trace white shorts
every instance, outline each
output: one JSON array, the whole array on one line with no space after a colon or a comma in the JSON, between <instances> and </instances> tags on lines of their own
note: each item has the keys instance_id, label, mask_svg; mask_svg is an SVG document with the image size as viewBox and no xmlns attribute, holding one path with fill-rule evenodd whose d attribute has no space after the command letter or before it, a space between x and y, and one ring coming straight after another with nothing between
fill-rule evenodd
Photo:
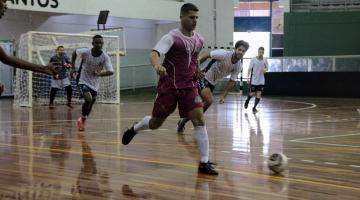
<instances>
[{"instance_id":1,"label":"white shorts","mask_svg":"<svg viewBox=\"0 0 360 200\"><path fill-rule=\"evenodd\" d=\"M70 85L71 85L69 78L63 78L65 79L56 80L52 79L51 83L51 87L54 88L61 89L66 87Z\"/></svg>"}]
</instances>

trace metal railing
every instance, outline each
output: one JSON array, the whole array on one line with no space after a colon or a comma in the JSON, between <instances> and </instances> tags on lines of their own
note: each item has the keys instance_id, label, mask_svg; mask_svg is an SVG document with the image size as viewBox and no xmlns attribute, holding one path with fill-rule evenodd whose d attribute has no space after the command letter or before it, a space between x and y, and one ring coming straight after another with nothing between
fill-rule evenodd
<instances>
[{"instance_id":1,"label":"metal railing","mask_svg":"<svg viewBox=\"0 0 360 200\"><path fill-rule=\"evenodd\" d=\"M322 12L341 11L356 11L360 10L360 0L291 0L290 3L291 12Z\"/></svg>"},{"instance_id":2,"label":"metal railing","mask_svg":"<svg viewBox=\"0 0 360 200\"><path fill-rule=\"evenodd\" d=\"M290 57L268 58L269 68L268 72L360 72L360 55L349 55L347 56L318 56L296 57ZM247 73L248 69L251 59L246 57L243 62L243 72Z\"/></svg>"},{"instance_id":3,"label":"metal railing","mask_svg":"<svg viewBox=\"0 0 360 200\"><path fill-rule=\"evenodd\" d=\"M150 87L156 86L158 78L156 73L153 69L152 65L150 63L148 64L141 64L129 65L121 66L120 69L120 88L121 90L141 88Z\"/></svg>"},{"instance_id":4,"label":"metal railing","mask_svg":"<svg viewBox=\"0 0 360 200\"><path fill-rule=\"evenodd\" d=\"M268 58L269 69L268 72L360 72L360 55L349 55L347 56L318 56L296 57L288 57ZM147 87L152 87L157 85L158 77L151 64L138 64L134 65L128 65L120 67L120 82L121 90L130 89L142 88ZM238 75L239 81L242 75L243 82L247 80L248 67L252 58L244 58L243 63L243 73Z\"/></svg>"}]
</instances>

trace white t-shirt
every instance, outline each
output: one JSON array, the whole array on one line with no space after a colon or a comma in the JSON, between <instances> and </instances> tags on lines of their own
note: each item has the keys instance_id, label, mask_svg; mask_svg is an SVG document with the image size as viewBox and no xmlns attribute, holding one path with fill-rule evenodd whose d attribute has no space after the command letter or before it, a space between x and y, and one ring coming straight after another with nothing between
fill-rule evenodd
<instances>
[{"instance_id":1,"label":"white t-shirt","mask_svg":"<svg viewBox=\"0 0 360 200\"><path fill-rule=\"evenodd\" d=\"M80 72L79 84L83 84L87 86L93 90L96 91L98 90L100 82L100 77L98 76L94 76L93 73L95 72L99 73L105 69L105 71L108 71L113 72L113 68L110 57L104 52L99 56L97 57L92 56L91 51L91 49L87 48L76 49L76 54L80 56L83 61L81 73Z\"/></svg>"},{"instance_id":2,"label":"white t-shirt","mask_svg":"<svg viewBox=\"0 0 360 200\"><path fill-rule=\"evenodd\" d=\"M265 67L268 68L268 66L269 66L266 58L264 58L261 60L260 60L256 57L252 59L249 66L249 70L251 74L251 85L265 85L265 81L264 72Z\"/></svg>"},{"instance_id":3,"label":"white t-shirt","mask_svg":"<svg viewBox=\"0 0 360 200\"><path fill-rule=\"evenodd\" d=\"M232 63L231 59L234 52L235 51L229 51L221 49L209 52L212 59L216 59L217 60L206 74L205 77L212 85L215 85L218 81L218 80L223 78L231 74L230 78L231 80L236 81L238 75L242 70L242 65L241 60L234 64Z\"/></svg>"}]
</instances>

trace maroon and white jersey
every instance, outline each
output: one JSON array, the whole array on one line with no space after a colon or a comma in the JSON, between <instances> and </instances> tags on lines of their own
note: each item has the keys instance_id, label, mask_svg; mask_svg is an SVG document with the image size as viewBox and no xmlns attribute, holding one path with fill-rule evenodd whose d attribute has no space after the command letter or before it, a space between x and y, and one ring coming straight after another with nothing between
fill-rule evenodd
<instances>
[{"instance_id":1,"label":"maroon and white jersey","mask_svg":"<svg viewBox=\"0 0 360 200\"><path fill-rule=\"evenodd\" d=\"M163 64L167 71L167 76L164 76L159 79L158 92L165 92L169 90L178 89L192 88L197 86L197 80L194 80L194 76L197 64L198 64L198 56L203 46L204 40L202 36L194 31L194 35L190 37L183 35L179 29L173 29L168 34L164 35L154 48L154 50L161 54L165 54L165 58Z\"/></svg>"}]
</instances>

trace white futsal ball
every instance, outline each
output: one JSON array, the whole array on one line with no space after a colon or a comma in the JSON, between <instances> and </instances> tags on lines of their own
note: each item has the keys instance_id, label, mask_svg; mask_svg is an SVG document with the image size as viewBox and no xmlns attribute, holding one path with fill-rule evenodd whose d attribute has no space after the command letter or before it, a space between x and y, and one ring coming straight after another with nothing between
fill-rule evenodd
<instances>
[{"instance_id":1,"label":"white futsal ball","mask_svg":"<svg viewBox=\"0 0 360 200\"><path fill-rule=\"evenodd\" d=\"M285 154L279 153L275 153L271 155L268 160L268 166L270 170L277 174L282 172L287 168L288 164L288 159Z\"/></svg>"}]
</instances>

